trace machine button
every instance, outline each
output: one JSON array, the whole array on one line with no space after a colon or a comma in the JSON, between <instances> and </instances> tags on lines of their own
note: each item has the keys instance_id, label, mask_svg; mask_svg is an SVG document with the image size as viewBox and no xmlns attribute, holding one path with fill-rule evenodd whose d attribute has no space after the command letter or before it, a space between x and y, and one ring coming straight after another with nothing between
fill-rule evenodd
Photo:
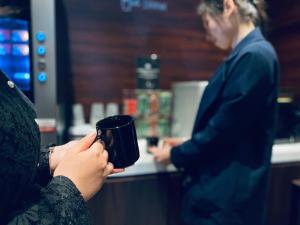
<instances>
[{"instance_id":1,"label":"machine button","mask_svg":"<svg viewBox=\"0 0 300 225\"><path fill-rule=\"evenodd\" d=\"M45 83L47 79L47 74L45 72L42 72L38 73L38 81L41 83Z\"/></svg>"},{"instance_id":2,"label":"machine button","mask_svg":"<svg viewBox=\"0 0 300 225\"><path fill-rule=\"evenodd\" d=\"M36 38L38 42L44 42L46 40L46 36L44 32L41 31L36 33Z\"/></svg>"},{"instance_id":3,"label":"machine button","mask_svg":"<svg viewBox=\"0 0 300 225\"><path fill-rule=\"evenodd\" d=\"M40 56L44 56L46 53L46 48L43 46L38 46L37 50L37 54Z\"/></svg>"}]
</instances>

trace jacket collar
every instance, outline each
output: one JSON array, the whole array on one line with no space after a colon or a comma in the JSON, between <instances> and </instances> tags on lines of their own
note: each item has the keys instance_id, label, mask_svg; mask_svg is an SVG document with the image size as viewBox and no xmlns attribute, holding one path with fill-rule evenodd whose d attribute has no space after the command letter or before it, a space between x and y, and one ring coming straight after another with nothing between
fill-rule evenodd
<instances>
[{"instance_id":1,"label":"jacket collar","mask_svg":"<svg viewBox=\"0 0 300 225\"><path fill-rule=\"evenodd\" d=\"M233 50L229 56L225 59L225 62L230 60L234 57L243 49L248 45L251 43L259 41L264 40L264 37L262 33L260 28L258 27L257 27L252 31L245 37L241 40Z\"/></svg>"}]
</instances>

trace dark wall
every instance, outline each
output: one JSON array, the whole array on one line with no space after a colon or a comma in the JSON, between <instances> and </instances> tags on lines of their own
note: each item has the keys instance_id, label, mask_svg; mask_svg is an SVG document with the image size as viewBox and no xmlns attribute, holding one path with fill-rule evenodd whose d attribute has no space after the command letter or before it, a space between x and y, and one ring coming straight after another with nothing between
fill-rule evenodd
<instances>
[{"instance_id":1,"label":"dark wall","mask_svg":"<svg viewBox=\"0 0 300 225\"><path fill-rule=\"evenodd\" d=\"M196 6L200 0L155 0L168 4L168 10L164 12L136 8L131 12L122 12L120 0L63 0L70 28L64 32L69 32L70 41L71 67L74 90L74 101L84 104L88 115L90 103L98 101L105 102L113 101L121 103L123 89L135 89L135 61L138 56L156 53L161 57L161 89L169 89L173 81L190 80L208 80L225 55L214 47L206 42L200 19L196 14ZM300 75L300 65L297 61L300 57L300 45L298 41L300 37L300 13L300 3L296 0L288 0L284 1L278 0L269 0L269 13L271 17L271 28L270 39L278 52L282 67L282 73L281 84L282 88L294 92L299 99L300 93Z\"/></svg>"},{"instance_id":2,"label":"dark wall","mask_svg":"<svg viewBox=\"0 0 300 225\"><path fill-rule=\"evenodd\" d=\"M196 14L196 6L199 0L179 0L159 1L168 3L168 12L162 12L137 8L130 12L124 13L121 9L120 0L63 0L69 20L69 24L72 73L74 78L75 100L88 106L91 102L99 101L106 102L113 101L121 103L122 89L127 88L131 89L135 88L135 61L138 56L156 53L161 57L161 89L170 89L172 81L208 79L217 66L223 60L224 54L206 42L202 31L200 20Z\"/></svg>"},{"instance_id":3,"label":"dark wall","mask_svg":"<svg viewBox=\"0 0 300 225\"><path fill-rule=\"evenodd\" d=\"M300 2L297 0L284 0L286 1L278 0L270 0L270 10L272 31L270 37L270 39L276 48L278 53L281 65L281 85L282 89L294 93L297 100L300 101L300 62L299 64L300 56L300 12Z\"/></svg>"}]
</instances>

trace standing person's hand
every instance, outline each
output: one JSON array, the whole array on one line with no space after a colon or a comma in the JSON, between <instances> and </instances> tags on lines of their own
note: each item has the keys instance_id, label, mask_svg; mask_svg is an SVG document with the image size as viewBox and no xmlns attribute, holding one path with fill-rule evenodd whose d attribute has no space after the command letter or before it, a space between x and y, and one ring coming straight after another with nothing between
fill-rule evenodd
<instances>
[{"instance_id":1,"label":"standing person's hand","mask_svg":"<svg viewBox=\"0 0 300 225\"><path fill-rule=\"evenodd\" d=\"M100 189L104 181L109 174L113 173L114 168L113 164L108 162L108 153L99 142L93 143L97 133L93 133L88 135L79 141L74 147L67 152L65 154L61 161L58 165L54 172L54 176L64 176L69 178L75 185L81 193L83 197L86 201L93 197Z\"/></svg>"},{"instance_id":2,"label":"standing person's hand","mask_svg":"<svg viewBox=\"0 0 300 225\"><path fill-rule=\"evenodd\" d=\"M171 147L170 145L166 145L161 149L157 147L151 147L149 148L149 152L151 152L153 154L154 158L155 161L160 163L166 166L170 164L171 163L170 159L171 155Z\"/></svg>"},{"instance_id":3,"label":"standing person's hand","mask_svg":"<svg viewBox=\"0 0 300 225\"><path fill-rule=\"evenodd\" d=\"M181 138L167 138L163 139L162 147L161 148L155 147L150 147L149 150L153 155L155 161L160 163L166 166L170 164L171 162L171 151L172 147L174 147L182 143L183 143L184 140Z\"/></svg>"},{"instance_id":4,"label":"standing person's hand","mask_svg":"<svg viewBox=\"0 0 300 225\"><path fill-rule=\"evenodd\" d=\"M174 138L170 137L171 138L164 138L163 141L163 145L165 145L166 144L172 146L170 147L174 147L181 144L186 140L185 138L181 138L175 137Z\"/></svg>"}]
</instances>

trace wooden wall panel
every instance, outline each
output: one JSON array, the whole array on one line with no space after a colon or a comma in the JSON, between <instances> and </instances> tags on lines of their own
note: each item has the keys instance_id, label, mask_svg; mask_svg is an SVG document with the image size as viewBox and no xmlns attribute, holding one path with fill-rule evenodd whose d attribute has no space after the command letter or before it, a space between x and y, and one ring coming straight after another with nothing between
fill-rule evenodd
<instances>
[{"instance_id":1,"label":"wooden wall panel","mask_svg":"<svg viewBox=\"0 0 300 225\"><path fill-rule=\"evenodd\" d=\"M122 12L120 5L120 0L90 0L86 1L78 0L64 0L65 9L68 17L71 55L71 67L74 79L75 101L88 105L96 101L101 101L105 102L114 101L121 103L122 89L135 88L135 61L138 56L156 53L161 57L161 88L169 89L173 81L208 79L222 60L225 54L221 52L205 41L204 33L201 27L201 22L196 13L197 0L167 0L168 12L148 11L136 9L129 13Z\"/></svg>"},{"instance_id":2,"label":"wooden wall panel","mask_svg":"<svg viewBox=\"0 0 300 225\"><path fill-rule=\"evenodd\" d=\"M113 101L121 104L122 90L135 88L135 61L138 56L156 53L161 57L161 89L169 89L173 81L192 80L208 80L225 55L217 49L205 41L200 19L196 14L196 7L199 0L160 0L168 4L168 12L147 11L138 8L128 13L122 12L119 0L62 0L67 15L69 27L68 29L70 40L71 69L72 73L74 90L74 102L84 103L88 115L90 103L98 101L107 102ZM281 86L283 90L289 90L294 93L299 100L300 93L300 78L299 74L300 68L298 61L300 57L300 48L299 43L300 33L299 29L300 25L300 3L296 0L289 0L283 1L277 0L269 1L269 13L271 17L271 32L269 36L278 53L282 69Z\"/></svg>"},{"instance_id":3,"label":"wooden wall panel","mask_svg":"<svg viewBox=\"0 0 300 225\"><path fill-rule=\"evenodd\" d=\"M300 62L299 64L300 56L300 13L300 2L297 0L290 0L284 1L278 0L269 1L269 10L271 17L271 25L272 29L270 35L270 39L277 51L281 65L281 89L286 92L290 92L293 93L297 101L300 101Z\"/></svg>"}]
</instances>

